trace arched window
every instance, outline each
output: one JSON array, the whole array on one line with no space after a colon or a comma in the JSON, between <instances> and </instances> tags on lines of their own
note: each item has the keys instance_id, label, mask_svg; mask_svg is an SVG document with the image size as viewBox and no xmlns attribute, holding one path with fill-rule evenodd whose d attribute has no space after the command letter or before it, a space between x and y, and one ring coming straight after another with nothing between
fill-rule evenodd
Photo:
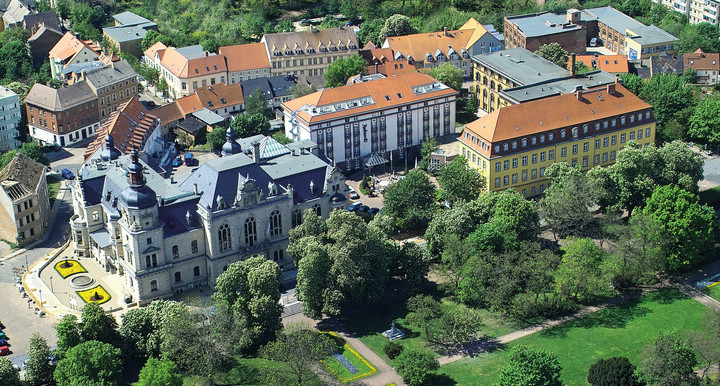
<instances>
[{"instance_id":1,"label":"arched window","mask_svg":"<svg viewBox=\"0 0 720 386\"><path fill-rule=\"evenodd\" d=\"M150 281L151 291L157 291L158 289L157 281L155 280Z\"/></svg>"},{"instance_id":2,"label":"arched window","mask_svg":"<svg viewBox=\"0 0 720 386\"><path fill-rule=\"evenodd\" d=\"M152 254L152 265L153 267L157 267L157 259L156 254Z\"/></svg>"},{"instance_id":3,"label":"arched window","mask_svg":"<svg viewBox=\"0 0 720 386\"><path fill-rule=\"evenodd\" d=\"M196 277L200 276L200 268L199 266L195 266L194 269L194 276Z\"/></svg>"},{"instance_id":4,"label":"arched window","mask_svg":"<svg viewBox=\"0 0 720 386\"><path fill-rule=\"evenodd\" d=\"M254 217L249 217L245 222L244 226L245 242L248 246L253 246L257 240L257 236L256 223Z\"/></svg>"},{"instance_id":5,"label":"arched window","mask_svg":"<svg viewBox=\"0 0 720 386\"><path fill-rule=\"evenodd\" d=\"M230 232L229 225L225 224L225 225L221 226L218 232L219 238L219 247L220 251L226 250L231 248L231 236Z\"/></svg>"},{"instance_id":6,"label":"arched window","mask_svg":"<svg viewBox=\"0 0 720 386\"><path fill-rule=\"evenodd\" d=\"M271 213L270 218L270 235L273 236L278 235L282 233L281 215L279 211L280 210L276 210Z\"/></svg>"},{"instance_id":7,"label":"arched window","mask_svg":"<svg viewBox=\"0 0 720 386\"><path fill-rule=\"evenodd\" d=\"M314 212L315 211L317 216L322 217L322 213L321 206L319 204L315 204L313 207Z\"/></svg>"},{"instance_id":8,"label":"arched window","mask_svg":"<svg viewBox=\"0 0 720 386\"><path fill-rule=\"evenodd\" d=\"M298 226L302 224L302 211L298 210L294 210L292 213L292 226L293 228Z\"/></svg>"},{"instance_id":9,"label":"arched window","mask_svg":"<svg viewBox=\"0 0 720 386\"><path fill-rule=\"evenodd\" d=\"M197 240L193 240L191 243L191 247L192 253L197 253L198 251L198 245Z\"/></svg>"},{"instance_id":10,"label":"arched window","mask_svg":"<svg viewBox=\"0 0 720 386\"><path fill-rule=\"evenodd\" d=\"M173 245L175 246L172 246L172 250L173 258L178 258L179 256L179 247L177 245Z\"/></svg>"}]
</instances>

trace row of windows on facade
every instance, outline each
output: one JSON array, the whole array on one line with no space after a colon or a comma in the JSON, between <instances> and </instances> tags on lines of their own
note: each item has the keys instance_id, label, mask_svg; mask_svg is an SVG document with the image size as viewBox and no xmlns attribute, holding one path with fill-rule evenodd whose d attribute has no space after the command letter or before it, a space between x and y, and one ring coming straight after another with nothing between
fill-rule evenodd
<instances>
[{"instance_id":1,"label":"row of windows on facade","mask_svg":"<svg viewBox=\"0 0 720 386\"><path fill-rule=\"evenodd\" d=\"M305 59L294 59L292 60L284 60L284 67L290 67L305 66ZM314 58L307 58L307 66L314 65L320 65L324 64L324 57ZM331 64L332 62L343 58L343 56L334 56L332 57L327 57L327 64ZM283 61L276 61L272 63L272 68L283 68Z\"/></svg>"},{"instance_id":2,"label":"row of windows on facade","mask_svg":"<svg viewBox=\"0 0 720 386\"><path fill-rule=\"evenodd\" d=\"M70 112L72 111L73 115L77 115L77 111L83 111L83 106L85 110L90 110L91 106L93 109L95 106L95 101L92 101L83 105L77 106L71 109L65 109L65 116L68 117L70 116ZM42 109L38 107L38 113L42 112L42 116L45 117L47 112L47 110ZM30 111L31 113L35 111L35 107L32 105L30 105ZM56 118L56 113L51 113L52 120ZM61 115L62 113L58 114Z\"/></svg>"},{"instance_id":3,"label":"row of windows on facade","mask_svg":"<svg viewBox=\"0 0 720 386\"><path fill-rule=\"evenodd\" d=\"M18 236L21 240L25 240L26 238L26 233L25 231L21 231ZM34 228L30 228L29 231L29 236L32 237L36 234L35 233Z\"/></svg>"},{"instance_id":4,"label":"row of windows on facade","mask_svg":"<svg viewBox=\"0 0 720 386\"><path fill-rule=\"evenodd\" d=\"M103 92L108 92L116 89L116 86L122 86L122 82L119 83L111 85L113 86L108 86L103 89L104 88L97 89L98 96L99 95L103 94ZM125 80L124 84L127 86L131 83L135 83L135 77L132 78L128 80ZM134 86L133 89L134 91Z\"/></svg>"},{"instance_id":5,"label":"row of windows on facade","mask_svg":"<svg viewBox=\"0 0 720 386\"><path fill-rule=\"evenodd\" d=\"M528 146L528 138L522 138L519 142L515 139L514 141L502 143L502 151L515 150L518 148L518 144L523 148ZM487 143L482 139L473 135L466 131L465 138L472 142L483 150L488 151L491 143ZM541 144L545 143L546 134L539 134L541 135L529 137L530 145L535 146L538 142ZM617 117L610 120L604 120L602 123L602 129L608 129L610 125L614 129L617 125ZM573 138L577 138L579 134L579 127L573 127L571 133ZM584 135L589 133L589 123L582 124L582 132ZM560 139L565 139L567 136L567 129L560 129ZM550 132L547 135L548 142L554 141L554 133ZM601 130L601 122L594 122L595 131ZM635 114L629 114L629 123L635 123ZM494 144L494 153L500 153L500 144ZM626 121L626 116L620 116L620 125L625 125ZM640 122L643 116L642 112L637 112L637 121ZM646 120L650 118L650 112L646 110L645 115ZM646 136L650 136L650 128L646 128ZM642 139L642 132L637 136Z\"/></svg>"},{"instance_id":6,"label":"row of windows on facade","mask_svg":"<svg viewBox=\"0 0 720 386\"><path fill-rule=\"evenodd\" d=\"M129 90L120 90L119 93L119 98L121 99L125 97L129 97L136 94L136 88L134 85L132 88L132 92ZM107 104L110 104L111 100L111 96L107 95L104 100L103 97L99 97L100 105L103 106L105 100ZM117 94L113 92L112 96L112 100L113 102L117 100Z\"/></svg>"},{"instance_id":7,"label":"row of windows on facade","mask_svg":"<svg viewBox=\"0 0 720 386\"><path fill-rule=\"evenodd\" d=\"M31 199L26 201L21 204L17 204L16 209L17 207L17 213L19 213L23 211L33 207L34 206L33 199ZM24 206L24 210L23 208Z\"/></svg>"},{"instance_id":8,"label":"row of windows on facade","mask_svg":"<svg viewBox=\"0 0 720 386\"><path fill-rule=\"evenodd\" d=\"M309 47L305 50L297 47L293 50L289 48L283 51L279 50L275 50L272 56L292 55L312 54L316 53L315 48ZM347 46L343 44L339 44L337 47L333 45L329 45L327 48L321 45L317 48L319 52L329 52L327 51L335 52L339 50L345 51L349 49L354 50L358 47L353 43L349 43Z\"/></svg>"},{"instance_id":9,"label":"row of windows on facade","mask_svg":"<svg viewBox=\"0 0 720 386\"><path fill-rule=\"evenodd\" d=\"M254 217L248 217L243 225L245 243L249 248L255 245L257 241L257 224ZM228 224L224 224L219 228L218 232L219 250L222 251L232 248L232 240L230 228ZM269 221L269 236L275 236L282 233L282 222L279 210L275 210L270 214Z\"/></svg>"},{"instance_id":10,"label":"row of windows on facade","mask_svg":"<svg viewBox=\"0 0 720 386\"><path fill-rule=\"evenodd\" d=\"M511 180L513 185L518 182L518 174L515 173L510 176L506 175L502 177L502 185L509 185ZM520 180L524 182L528 180L528 175L527 170L523 170L520 174ZM538 179L538 169L531 169L530 179ZM582 167L589 167L589 160L587 156L582 158ZM600 164L601 160L601 156L598 154L594 156L594 164ZM614 161L616 157L616 151L611 151L609 154L609 160ZM539 170L539 177L544 179L545 171L545 167L541 167ZM501 177L495 177L495 187L501 187ZM606 152L602 154L602 163L608 162L608 153ZM572 167L577 167L577 159L573 159L571 163Z\"/></svg>"},{"instance_id":11,"label":"row of windows on facade","mask_svg":"<svg viewBox=\"0 0 720 386\"><path fill-rule=\"evenodd\" d=\"M33 213L30 214L25 216L25 224L30 224L30 223L35 221L35 214ZM22 227L24 223L23 222L23 218L19 218L18 220L19 224L19 227Z\"/></svg>"}]
</instances>

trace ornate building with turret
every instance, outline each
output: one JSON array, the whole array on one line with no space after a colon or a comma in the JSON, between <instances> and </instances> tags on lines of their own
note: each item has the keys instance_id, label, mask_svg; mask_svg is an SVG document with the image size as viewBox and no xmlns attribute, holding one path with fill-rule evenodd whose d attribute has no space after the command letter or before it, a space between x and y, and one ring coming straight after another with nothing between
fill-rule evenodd
<instances>
[{"instance_id":1,"label":"ornate building with turret","mask_svg":"<svg viewBox=\"0 0 720 386\"><path fill-rule=\"evenodd\" d=\"M127 304L143 304L201 286L214 285L216 279L230 263L258 255L277 262L286 273L286 278L292 278L295 267L286 252L290 229L302 223L302 213L309 208L326 219L332 209L347 209L348 201L344 175L317 152L317 146L309 140L283 145L272 138L260 135L236 141L230 128L220 158L203 163L187 176L165 180L155 169L153 159L136 151L124 156L114 147L112 137L108 136L102 146L83 165L75 182L71 185L74 213L70 221L76 257L93 259L108 272L118 276L122 285L117 291L122 293Z\"/></svg>"}]
</instances>

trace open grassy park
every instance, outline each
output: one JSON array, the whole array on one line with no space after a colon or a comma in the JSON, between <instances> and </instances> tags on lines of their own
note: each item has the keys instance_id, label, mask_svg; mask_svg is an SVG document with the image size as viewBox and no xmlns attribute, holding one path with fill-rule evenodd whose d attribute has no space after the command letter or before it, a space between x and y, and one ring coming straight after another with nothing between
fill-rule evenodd
<instances>
[{"instance_id":1,"label":"open grassy park","mask_svg":"<svg viewBox=\"0 0 720 386\"><path fill-rule=\"evenodd\" d=\"M717 300L720 300L720 284L714 284L702 290L702 292L712 297Z\"/></svg>"},{"instance_id":2,"label":"open grassy park","mask_svg":"<svg viewBox=\"0 0 720 386\"><path fill-rule=\"evenodd\" d=\"M517 340L491 353L482 354L474 358L464 359L441 367L440 372L446 375L460 385L491 385L496 379L500 369L507 364L511 348L516 345L526 345L532 348L548 350L557 356L563 368L562 380L565 385L585 385L589 367L599 359L615 356L627 356L633 364L639 364L642 351L657 335L659 331L672 330L685 331L702 330L704 320L713 316L711 310L673 289L664 289L628 302Z\"/></svg>"}]
</instances>

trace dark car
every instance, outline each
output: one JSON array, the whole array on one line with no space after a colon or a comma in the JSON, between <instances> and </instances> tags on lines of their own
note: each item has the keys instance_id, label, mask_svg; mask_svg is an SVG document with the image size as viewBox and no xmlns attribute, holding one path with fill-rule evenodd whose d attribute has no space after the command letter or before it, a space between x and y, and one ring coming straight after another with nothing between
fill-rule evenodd
<instances>
[{"instance_id":1,"label":"dark car","mask_svg":"<svg viewBox=\"0 0 720 386\"><path fill-rule=\"evenodd\" d=\"M380 209L373 207L366 212L369 214L374 215L380 212Z\"/></svg>"},{"instance_id":2,"label":"dark car","mask_svg":"<svg viewBox=\"0 0 720 386\"><path fill-rule=\"evenodd\" d=\"M4 332L0 332L0 339L7 340L7 337L5 333Z\"/></svg>"},{"instance_id":3,"label":"dark car","mask_svg":"<svg viewBox=\"0 0 720 386\"><path fill-rule=\"evenodd\" d=\"M148 100L147 105L152 107L156 106L156 103L153 101L149 101Z\"/></svg>"},{"instance_id":4,"label":"dark car","mask_svg":"<svg viewBox=\"0 0 720 386\"><path fill-rule=\"evenodd\" d=\"M350 205L349 204L348 210L352 212L356 211L363 204L360 202L356 202Z\"/></svg>"},{"instance_id":5,"label":"dark car","mask_svg":"<svg viewBox=\"0 0 720 386\"><path fill-rule=\"evenodd\" d=\"M0 346L9 346L9 345L6 339L0 339Z\"/></svg>"},{"instance_id":6,"label":"dark car","mask_svg":"<svg viewBox=\"0 0 720 386\"><path fill-rule=\"evenodd\" d=\"M357 212L360 212L367 213L370 208L369 206L365 205L360 205L362 206L358 207Z\"/></svg>"},{"instance_id":7,"label":"dark car","mask_svg":"<svg viewBox=\"0 0 720 386\"><path fill-rule=\"evenodd\" d=\"M70 180L74 179L75 177L71 170L66 168L64 168L61 170L61 174L63 178Z\"/></svg>"}]
</instances>

